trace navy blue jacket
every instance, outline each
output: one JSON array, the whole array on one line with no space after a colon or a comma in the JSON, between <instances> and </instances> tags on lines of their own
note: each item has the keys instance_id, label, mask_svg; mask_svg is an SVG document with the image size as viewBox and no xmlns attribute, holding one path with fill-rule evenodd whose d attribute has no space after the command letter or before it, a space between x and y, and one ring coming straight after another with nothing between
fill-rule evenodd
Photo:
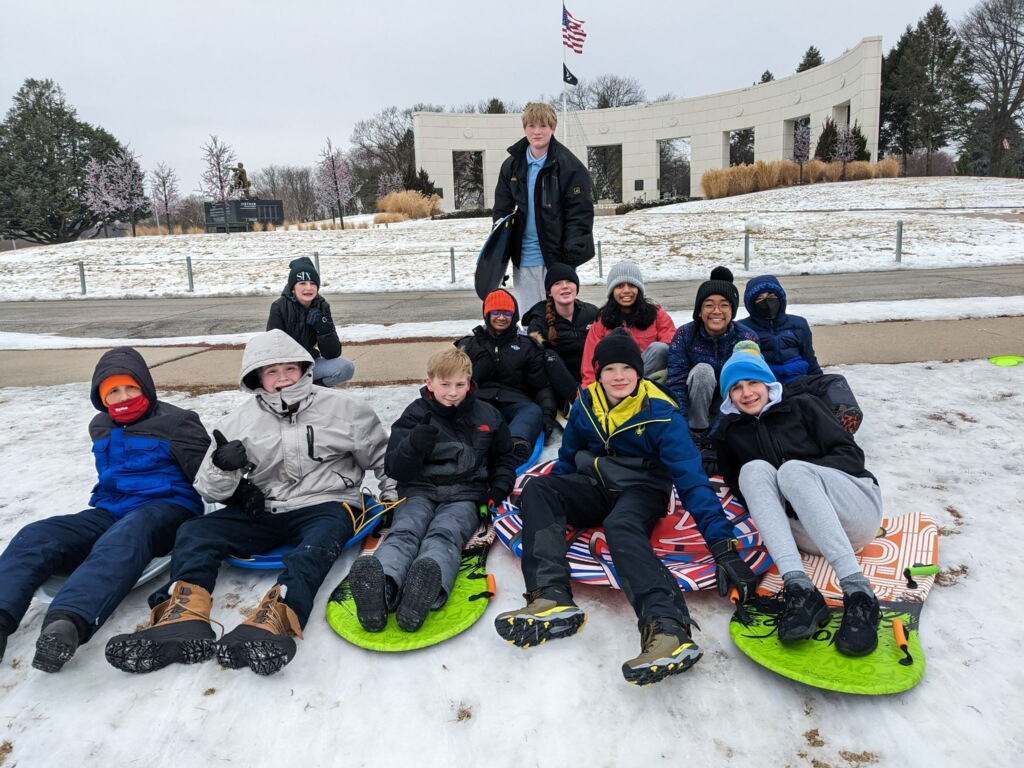
<instances>
[{"instance_id":1,"label":"navy blue jacket","mask_svg":"<svg viewBox=\"0 0 1024 768\"><path fill-rule=\"evenodd\" d=\"M744 304L750 317L736 322L757 335L763 357L780 383L787 384L800 376L821 374L822 370L816 358L812 344L812 334L807 322L803 317L786 314L787 302L786 293L774 275L763 275L748 281L744 294ZM780 310L773 320L762 319L754 312L754 298L763 291L772 291L780 297Z\"/></svg>"},{"instance_id":2,"label":"navy blue jacket","mask_svg":"<svg viewBox=\"0 0 1024 768\"><path fill-rule=\"evenodd\" d=\"M99 361L93 376L91 392L92 403L100 413L93 418L89 427L98 479L89 502L90 506L103 509L119 519L150 503L165 502L182 506L201 516L205 505L193 486L195 476L211 441L197 413L158 401L152 377L143 357L131 347L121 347L106 352ZM138 382L150 405L143 417L132 424L120 425L111 419L99 396L99 386L108 376L127 373Z\"/></svg>"}]
</instances>

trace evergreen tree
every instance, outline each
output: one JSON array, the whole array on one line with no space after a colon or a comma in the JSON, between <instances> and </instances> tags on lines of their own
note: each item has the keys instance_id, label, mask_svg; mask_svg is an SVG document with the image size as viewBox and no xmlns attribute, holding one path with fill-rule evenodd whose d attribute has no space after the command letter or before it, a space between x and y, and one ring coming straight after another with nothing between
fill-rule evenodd
<instances>
[{"instance_id":1,"label":"evergreen tree","mask_svg":"<svg viewBox=\"0 0 1024 768\"><path fill-rule=\"evenodd\" d=\"M826 162L832 162L836 156L838 137L837 127L834 120L830 117L826 117L815 148L814 158Z\"/></svg>"},{"instance_id":2,"label":"evergreen tree","mask_svg":"<svg viewBox=\"0 0 1024 768\"><path fill-rule=\"evenodd\" d=\"M925 175L930 175L932 154L950 142L962 136L966 126L969 104L975 99L975 91L969 76L970 61L956 32L950 28L946 15L941 6L935 4L918 23L907 44L893 78L895 96L907 109L904 126L911 146L926 149Z\"/></svg>"},{"instance_id":3,"label":"evergreen tree","mask_svg":"<svg viewBox=\"0 0 1024 768\"><path fill-rule=\"evenodd\" d=\"M730 165L754 164L754 156L755 129L750 128L746 129L742 129L732 132L730 136Z\"/></svg>"},{"instance_id":4,"label":"evergreen tree","mask_svg":"<svg viewBox=\"0 0 1024 768\"><path fill-rule=\"evenodd\" d=\"M811 45L804 54L802 59L797 68L795 73L800 73L825 63L821 53L815 46Z\"/></svg>"},{"instance_id":5,"label":"evergreen tree","mask_svg":"<svg viewBox=\"0 0 1024 768\"><path fill-rule=\"evenodd\" d=\"M406 184L406 189L418 191L424 195L429 196L437 194L435 185L429 177L425 169L421 168L418 173L412 177L411 182Z\"/></svg>"},{"instance_id":6,"label":"evergreen tree","mask_svg":"<svg viewBox=\"0 0 1024 768\"><path fill-rule=\"evenodd\" d=\"M775 80L773 73L769 70L765 70L762 74L759 82L762 84L770 82Z\"/></svg>"},{"instance_id":7,"label":"evergreen tree","mask_svg":"<svg viewBox=\"0 0 1024 768\"><path fill-rule=\"evenodd\" d=\"M867 140L859 126L856 120L850 131L851 136L855 143L855 151L853 161L863 161L870 162L871 158L871 153L867 151Z\"/></svg>"},{"instance_id":8,"label":"evergreen tree","mask_svg":"<svg viewBox=\"0 0 1024 768\"><path fill-rule=\"evenodd\" d=\"M75 109L67 104L63 90L51 80L27 79L14 98L14 103L0 126L0 223L4 236L42 244L71 242L76 240L96 223L97 217L85 202L87 166L92 159L102 163L121 147L115 138L103 129L78 120Z\"/></svg>"},{"instance_id":9,"label":"evergreen tree","mask_svg":"<svg viewBox=\"0 0 1024 768\"><path fill-rule=\"evenodd\" d=\"M487 103L485 107L481 112L485 114L505 114L507 111L504 103L499 98L492 98Z\"/></svg>"},{"instance_id":10,"label":"evergreen tree","mask_svg":"<svg viewBox=\"0 0 1024 768\"><path fill-rule=\"evenodd\" d=\"M879 151L881 156L892 155L900 155L905 169L907 156L912 152L913 148L909 135L908 120L909 107L903 100L904 96L900 91L896 73L913 36L913 29L908 24L905 30L889 54L883 56L881 77Z\"/></svg>"}]
</instances>

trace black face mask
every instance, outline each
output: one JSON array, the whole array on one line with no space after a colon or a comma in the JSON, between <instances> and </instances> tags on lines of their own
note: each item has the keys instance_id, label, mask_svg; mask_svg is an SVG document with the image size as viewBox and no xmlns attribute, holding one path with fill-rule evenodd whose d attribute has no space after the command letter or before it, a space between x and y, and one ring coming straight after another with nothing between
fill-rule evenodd
<instances>
[{"instance_id":1,"label":"black face mask","mask_svg":"<svg viewBox=\"0 0 1024 768\"><path fill-rule=\"evenodd\" d=\"M770 296L760 301L756 302L754 308L757 315L762 318L767 320L771 320L775 319L779 312L781 307L781 301L778 297Z\"/></svg>"}]
</instances>

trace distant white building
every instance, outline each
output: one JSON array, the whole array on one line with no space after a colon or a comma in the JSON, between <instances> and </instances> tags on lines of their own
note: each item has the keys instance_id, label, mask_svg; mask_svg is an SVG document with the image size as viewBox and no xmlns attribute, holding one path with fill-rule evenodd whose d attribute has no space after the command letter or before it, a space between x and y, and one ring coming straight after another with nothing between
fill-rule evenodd
<instances>
[{"instance_id":1,"label":"distant white building","mask_svg":"<svg viewBox=\"0 0 1024 768\"><path fill-rule=\"evenodd\" d=\"M877 160L882 43L881 37L869 37L836 59L809 70L779 80L711 95L619 108L573 112L568 115L569 126L559 125L558 138L563 141L563 128L568 128L565 144L586 163L589 147L621 146L622 199L660 197L659 141L689 138L691 153L691 196L701 196L700 179L705 170L729 167L729 134L735 130L755 129L755 160L791 159L794 127L799 120L809 118L812 151L825 118L831 116L839 127L858 123L867 141L867 150ZM442 193L442 205L447 212L455 209L453 152L482 152L485 206L493 206L494 186L508 147L523 136L520 114L493 115L419 112L414 114L416 169L423 168Z\"/></svg>"}]
</instances>

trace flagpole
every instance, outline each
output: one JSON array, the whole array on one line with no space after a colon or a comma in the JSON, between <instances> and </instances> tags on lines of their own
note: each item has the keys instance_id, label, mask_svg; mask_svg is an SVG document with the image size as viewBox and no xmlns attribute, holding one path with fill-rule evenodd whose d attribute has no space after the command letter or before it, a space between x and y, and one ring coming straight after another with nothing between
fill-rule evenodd
<instances>
[{"instance_id":1,"label":"flagpole","mask_svg":"<svg viewBox=\"0 0 1024 768\"><path fill-rule=\"evenodd\" d=\"M561 142L568 147L566 133L567 128L566 121L567 85L564 75L567 66L566 53L566 47L564 40L562 44L563 60L563 86L562 101ZM563 5L563 15L564 13L564 3Z\"/></svg>"}]
</instances>

